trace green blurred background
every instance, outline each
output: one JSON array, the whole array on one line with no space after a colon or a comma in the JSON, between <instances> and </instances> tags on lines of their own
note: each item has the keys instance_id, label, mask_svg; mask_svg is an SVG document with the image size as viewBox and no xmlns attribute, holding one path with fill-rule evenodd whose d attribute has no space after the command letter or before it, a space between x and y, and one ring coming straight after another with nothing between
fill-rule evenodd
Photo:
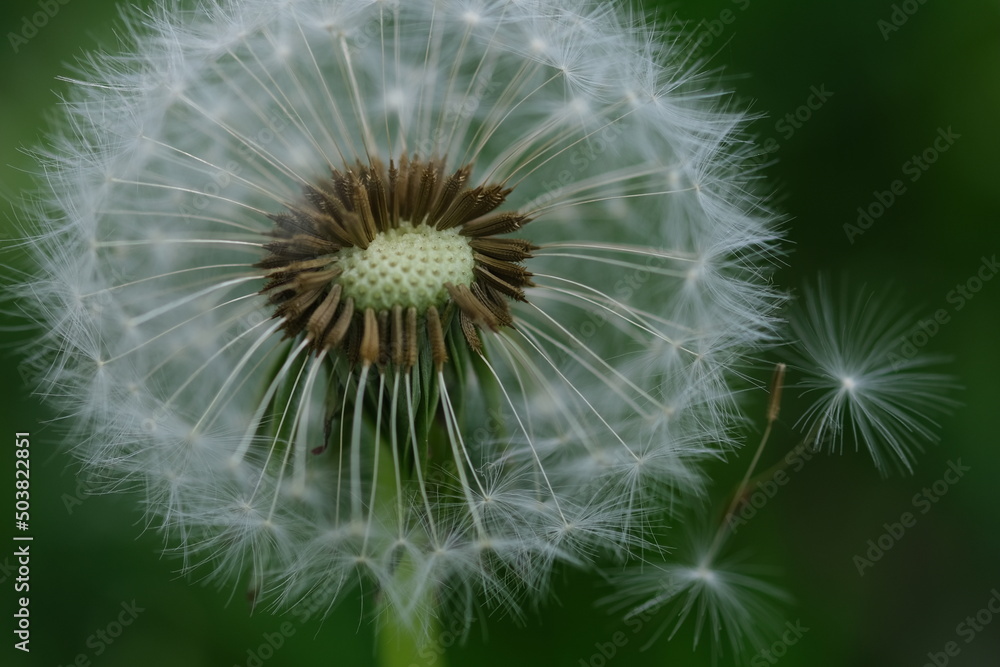
<instances>
[{"instance_id":1,"label":"green blurred background","mask_svg":"<svg viewBox=\"0 0 1000 667\"><path fill-rule=\"evenodd\" d=\"M736 538L797 599L781 613L808 630L777 662L783 665L922 666L932 660L962 667L1000 665L1000 613L971 637L956 626L983 609L1000 583L1000 397L998 387L1000 279L989 282L959 311L946 295L977 273L984 257L1000 253L1000 2L993 0L809 3L792 0L715 0L642 6L662 18L675 16L703 36L703 52L753 111L768 115L754 126L775 163L767 170L788 216L792 254L778 278L792 288L822 272L882 291L899 288L918 319L944 307L952 317L924 350L951 356L950 371L960 378L964 406L941 423L941 443L919 457L914 476L880 479L866 455L821 456L799 472ZM243 592L209 588L176 576L177 562L160 556L161 539L142 525L135 498L86 497L18 372L18 359L9 346L24 334L3 331L1 420L7 445L0 476L13 480L13 432L30 430L33 436L31 614L31 656L12 650L13 562L9 528L0 531L0 663L5 665L202 666L255 665L251 655L289 620L281 647L264 665L373 665L371 622L359 619L360 600L347 600L323 621L299 622L249 608ZM657 625L649 621L639 633L591 603L607 591L596 578L567 572L556 581L557 597L521 626L500 618L476 624L466 644L448 651L450 665L638 666L711 664L707 646L692 652L690 633L640 651ZM97 43L114 46L114 3L103 0L47 0L59 10L27 43L11 44L40 3L8 0L0 11L0 195L15 202L30 182L31 161L19 149L38 143L72 59ZM937 481L957 459L971 469L861 577L852 560L905 511L914 511L912 496ZM850 241L844 228L899 178L907 189L867 231ZM933 145L939 131L949 129L960 137L913 183L903 164ZM750 452L714 471L719 495L733 488ZM111 644L99 637L132 602L143 611ZM791 424L781 423L771 458L776 459L792 439ZM600 653L620 630L627 641L610 660ZM15 235L12 204L2 218L4 245ZM12 492L2 493L0 511L13 507ZM957 642L958 655L943 655L947 642ZM753 665L773 664L761 655L747 657ZM2 262L17 265L16 253L3 253Z\"/></svg>"}]
</instances>

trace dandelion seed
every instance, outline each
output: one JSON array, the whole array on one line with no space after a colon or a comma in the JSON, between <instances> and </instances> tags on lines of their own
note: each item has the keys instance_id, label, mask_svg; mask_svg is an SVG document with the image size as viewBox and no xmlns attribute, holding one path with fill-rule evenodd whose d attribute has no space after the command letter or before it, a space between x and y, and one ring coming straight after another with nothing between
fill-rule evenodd
<instances>
[{"instance_id":1,"label":"dandelion seed","mask_svg":"<svg viewBox=\"0 0 1000 667\"><path fill-rule=\"evenodd\" d=\"M803 290L800 309L791 316L792 347L798 367L809 375L797 387L821 392L799 419L798 426L804 425L806 436L794 449L757 477L753 477L780 412L786 364L778 363L772 380L764 430L759 444L711 539L693 540L691 531L681 537L683 549L666 563L629 568L611 577L617 591L603 599L613 610L627 610L626 619L639 617L644 622L666 610L650 643L669 629L672 638L687 621L693 625L695 647L708 627L711 631L714 657L726 637L736 661L750 648L763 646L768 625L776 625L775 603L787 596L755 575L741 562L719 557L736 524L747 522L735 517L739 506L748 501L748 492L763 480L778 488L772 480L785 470L803 449L830 440L834 447L842 446L844 430L850 430L867 447L880 471L886 471L886 448L898 464L910 469L912 456L924 440L934 440L931 415L955 405L946 395L952 381L946 376L918 371L934 359L914 355L902 360L895 350L907 326L897 312L867 294L855 301L835 300L821 282L819 288Z\"/></svg>"},{"instance_id":2,"label":"dandelion seed","mask_svg":"<svg viewBox=\"0 0 1000 667\"><path fill-rule=\"evenodd\" d=\"M601 601L613 611L626 612L626 618L638 619L652 627L646 647L665 634L671 639L687 622L693 626L693 643L696 648L703 640L710 642L714 658L718 660L725 644L730 652L729 660L737 663L752 650L766 645L774 628L780 627L779 606L789 601L787 594L766 580L764 570L746 563L740 556L718 559L708 556L710 540L689 539L678 553L672 555L670 562L629 568L614 576L611 581L616 591Z\"/></svg>"},{"instance_id":3,"label":"dandelion seed","mask_svg":"<svg viewBox=\"0 0 1000 667\"><path fill-rule=\"evenodd\" d=\"M790 320L793 337L792 353L799 370L806 375L796 385L812 402L796 424L808 434L807 439L815 447L828 442L831 449L843 449L845 434L850 433L859 448L864 445L880 472L886 473L891 465L912 473L913 459L925 443L937 441L935 416L949 412L957 403L947 395L955 383L948 376L923 370L939 360L927 354L905 355L901 345L913 319L898 307L871 294L835 295L822 281L818 286L805 289Z\"/></svg>"},{"instance_id":4,"label":"dandelion seed","mask_svg":"<svg viewBox=\"0 0 1000 667\"><path fill-rule=\"evenodd\" d=\"M143 488L148 511L192 571L202 567L224 580L242 576L256 598L326 610L360 582L406 623L418 624L448 601L467 609L474 600L516 612L524 599L541 596L554 563L585 564L644 545L647 513L665 504L681 506L702 485L698 462L734 444L733 364L772 337L778 294L764 283L777 234L745 160L741 115L727 111L672 47L659 46L652 27L626 22L618 5L586 2L379 2L226 0L182 12L173 3L126 24L131 47L121 55L92 55L69 95L65 128L41 158L47 193L35 212L42 230L32 243L41 269L24 291L45 333L39 358L43 390L75 423L80 458L112 486Z\"/></svg>"}]
</instances>

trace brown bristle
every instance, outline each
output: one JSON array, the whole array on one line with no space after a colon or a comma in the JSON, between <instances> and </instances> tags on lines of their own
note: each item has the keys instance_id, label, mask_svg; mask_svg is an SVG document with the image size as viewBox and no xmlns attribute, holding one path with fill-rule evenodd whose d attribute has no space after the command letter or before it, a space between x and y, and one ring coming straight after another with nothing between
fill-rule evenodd
<instances>
[{"instance_id":1,"label":"brown bristle","mask_svg":"<svg viewBox=\"0 0 1000 667\"><path fill-rule=\"evenodd\" d=\"M518 211L497 211L512 190L498 183L485 183L471 187L472 164L447 172L443 158L422 159L405 154L385 165L376 159L331 170L330 177L303 188L302 201L287 206L287 211L267 215L274 224L271 242L264 245L265 255L256 265L267 279L261 293L267 294L286 337L305 336L310 352L338 350L352 363L377 364L381 372L389 365L405 372L415 366L421 353L421 326L425 327L429 352L437 369L448 361L448 344L442 313L452 322L451 307L455 307L457 327L472 352L483 353L481 331L497 332L500 328L514 326L508 299L525 300L524 288L531 286L531 274L523 265L537 247L523 239L494 237L517 229L531 220ZM367 249L380 234L404 225L424 225L440 231L454 229L469 242L474 275L470 284L445 284L448 300L420 311L406 302L380 309L360 306L340 282L345 268L339 264L348 251Z\"/></svg>"}]
</instances>

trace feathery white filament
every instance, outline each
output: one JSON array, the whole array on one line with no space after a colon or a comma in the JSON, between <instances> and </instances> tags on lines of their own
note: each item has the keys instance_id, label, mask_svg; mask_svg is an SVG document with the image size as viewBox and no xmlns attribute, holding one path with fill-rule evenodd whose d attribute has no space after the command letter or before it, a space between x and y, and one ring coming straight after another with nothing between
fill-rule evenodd
<instances>
[{"instance_id":1,"label":"feathery white filament","mask_svg":"<svg viewBox=\"0 0 1000 667\"><path fill-rule=\"evenodd\" d=\"M778 239L745 160L752 151L739 135L744 117L725 108L686 63L687 55L650 25L627 18L622 4L574 0L351 2L347 0L220 0L183 12L173 2L127 20L128 52L92 58L90 80L73 83L65 132L42 157L49 193L34 215L44 225L34 245L40 269L24 292L44 330L45 353L36 357L45 392L80 428L80 458L114 483L142 487L149 507L191 565L215 566L223 577L242 574L289 605L313 596L327 609L355 583L375 584L403 614L417 614L428 591L515 608L521 594L542 592L555 562L583 563L645 543L650 511L688 499L678 491L698 488L698 462L732 445L734 365L771 336L778 296L765 284L771 249ZM324 200L332 171L353 172L378 161L390 175L403 162L441 159L447 174L471 164L465 188L490 183L507 192L497 215L519 212L518 223L485 240L469 230L497 221L487 216L442 229L422 220L405 221L366 244L349 243L338 225L365 205L355 192ZM306 219L332 228L322 259L297 257L281 240L313 234ZM296 309L303 291L364 322L338 340L349 321ZM425 192L416 180L392 191L393 202ZM463 295L484 306L478 313L460 307ZM315 270L341 287L310 283Z\"/></svg>"}]
</instances>

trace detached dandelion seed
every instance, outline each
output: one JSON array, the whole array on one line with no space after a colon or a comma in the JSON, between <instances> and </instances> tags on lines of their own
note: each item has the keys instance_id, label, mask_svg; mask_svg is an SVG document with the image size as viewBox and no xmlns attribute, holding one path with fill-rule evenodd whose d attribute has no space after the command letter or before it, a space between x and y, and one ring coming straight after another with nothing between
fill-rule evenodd
<instances>
[{"instance_id":1,"label":"detached dandelion seed","mask_svg":"<svg viewBox=\"0 0 1000 667\"><path fill-rule=\"evenodd\" d=\"M46 191L32 213L42 227L31 243L40 271L24 290L45 333L36 361L44 394L73 421L78 457L111 488L141 488L150 520L161 525L188 569L246 583L256 599L328 609L359 584L376 595L382 612L421 633L444 605L469 615L476 601L512 612L543 596L554 563L584 565L606 555L623 558L646 543L649 511L684 505L703 488L698 462L733 446L737 412L730 380L737 362L773 339L780 295L765 282L778 237L740 134L745 118L707 89L677 40L660 43L656 29L628 18L619 3L452 0L393 2L223 0L189 7L176 2L126 18L127 52L88 57L68 96L64 129L39 157Z\"/></svg>"},{"instance_id":2,"label":"detached dandelion seed","mask_svg":"<svg viewBox=\"0 0 1000 667\"><path fill-rule=\"evenodd\" d=\"M828 441L832 448L842 448L845 431L853 434L859 448L864 444L883 475L890 461L908 471L923 442L936 440L932 415L948 411L956 403L947 396L954 382L947 376L922 370L937 359L920 355L901 356L897 347L908 327L908 319L870 294L834 294L821 280L818 287L805 289L791 315L791 354L796 366L777 363L771 382L765 425L758 445L710 540L698 539L698 531L679 536L681 550L664 564L654 563L626 569L610 578L617 591L602 600L614 610L629 609L627 618L639 618L644 622L666 610L650 642L669 629L671 638L686 622L693 626L696 647L708 627L712 636L713 657L717 660L725 637L737 662L752 648L764 648L769 637L766 627L777 627L774 603L788 597L739 561L722 555L737 526L745 526L749 517L736 517L740 507L758 508L749 493L759 485L779 489L779 479L789 481L787 470L806 448L818 448ZM761 473L754 475L781 412L785 376L794 371L806 375L796 386L813 400L797 422L806 435L794 448Z\"/></svg>"},{"instance_id":3,"label":"detached dandelion seed","mask_svg":"<svg viewBox=\"0 0 1000 667\"><path fill-rule=\"evenodd\" d=\"M816 286L806 288L790 319L793 336L792 356L804 377L796 385L812 402L797 422L810 444L818 447L826 442L832 450L843 449L845 435L850 434L857 447L865 446L879 470L885 475L891 466L911 473L914 458L925 443L937 441L935 416L947 413L958 404L947 395L956 386L950 376L925 370L940 360L927 354L905 355L899 346L913 318L870 292L851 295L845 290L838 294L822 282Z\"/></svg>"},{"instance_id":4,"label":"detached dandelion seed","mask_svg":"<svg viewBox=\"0 0 1000 667\"><path fill-rule=\"evenodd\" d=\"M780 626L778 608L789 601L787 594L767 581L764 570L735 556L707 563L704 559L710 547L708 541L700 543L692 539L683 544L680 552L672 556L671 562L631 568L613 577L614 593L603 600L613 611L627 611L626 617L652 623L653 630L649 635L647 647L665 634L671 640L686 623L693 626L693 643L696 648L703 640L711 644L713 659L717 663L723 652L722 647L728 643L729 659L736 664L751 651L766 645L770 638L769 632Z\"/></svg>"}]
</instances>

